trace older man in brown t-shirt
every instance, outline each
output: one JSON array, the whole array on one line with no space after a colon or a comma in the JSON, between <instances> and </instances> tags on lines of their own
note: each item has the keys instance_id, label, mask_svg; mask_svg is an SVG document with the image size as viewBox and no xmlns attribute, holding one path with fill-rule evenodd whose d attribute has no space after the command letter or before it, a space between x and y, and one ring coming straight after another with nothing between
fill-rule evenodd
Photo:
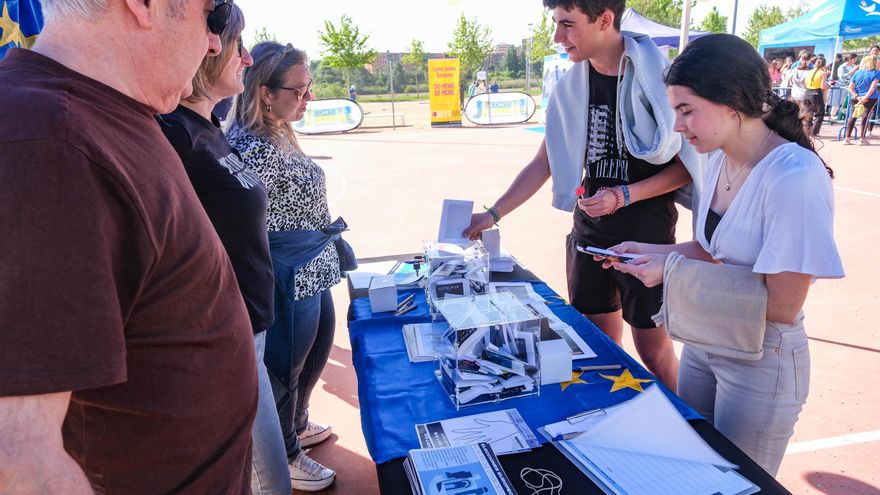
<instances>
[{"instance_id":1,"label":"older man in brown t-shirt","mask_svg":"<svg viewBox=\"0 0 880 495\"><path fill-rule=\"evenodd\" d=\"M249 493L251 432L257 392L251 326L226 253L188 181L180 160L160 131L152 115L173 109L206 52L218 52L220 40L208 30L206 20L215 0L157 0L149 2L107 1L107 8L89 12L67 0L43 1L48 23L32 52L13 48L0 66L0 323L0 491L35 493Z\"/></svg>"}]
</instances>

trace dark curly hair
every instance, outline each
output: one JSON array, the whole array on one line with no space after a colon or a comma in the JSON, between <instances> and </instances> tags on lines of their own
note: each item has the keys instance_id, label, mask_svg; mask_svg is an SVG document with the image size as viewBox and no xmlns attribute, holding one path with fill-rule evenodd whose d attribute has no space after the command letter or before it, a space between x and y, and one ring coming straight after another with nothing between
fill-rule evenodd
<instances>
[{"instance_id":1,"label":"dark curly hair","mask_svg":"<svg viewBox=\"0 0 880 495\"><path fill-rule=\"evenodd\" d=\"M543 6L548 9L554 9L558 7L562 7L568 11L572 11L575 7L582 11L590 20L590 22L595 22L599 15L609 9L614 15L613 27L616 31L620 32L620 26L621 18L626 7L625 0L543 0Z\"/></svg>"},{"instance_id":2,"label":"dark curly hair","mask_svg":"<svg viewBox=\"0 0 880 495\"><path fill-rule=\"evenodd\" d=\"M767 126L781 136L815 153L815 149L803 127L798 104L791 100L781 98L772 91L770 76L765 61L748 42L736 36L727 34L713 34L699 38L687 45L686 49L673 61L664 78L666 85L687 87L700 97L718 104L725 105L748 117L762 118ZM822 159L829 174L833 177L833 172Z\"/></svg>"}]
</instances>

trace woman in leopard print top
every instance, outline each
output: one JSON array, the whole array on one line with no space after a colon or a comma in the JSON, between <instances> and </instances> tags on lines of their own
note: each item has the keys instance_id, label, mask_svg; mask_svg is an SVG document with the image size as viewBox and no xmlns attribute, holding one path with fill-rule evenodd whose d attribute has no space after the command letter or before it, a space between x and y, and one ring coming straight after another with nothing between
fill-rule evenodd
<instances>
[{"instance_id":1,"label":"woman in leopard print top","mask_svg":"<svg viewBox=\"0 0 880 495\"><path fill-rule=\"evenodd\" d=\"M285 46L274 42L263 42L252 48L254 63L244 74L245 91L237 98L228 139L247 165L265 184L268 196L267 221L273 260L280 256L302 258L293 273L293 290L289 284L290 272L277 261L274 267L276 279L275 320L267 335L266 362L270 375L276 379L276 402L287 449L293 488L305 491L319 490L334 482L335 473L302 453L302 448L330 437L330 427L308 422L309 397L328 359L333 342L335 317L330 288L339 282L341 277L338 253L333 242L307 244L307 249L299 249L303 233L325 230L331 222L326 193L326 181L324 171L303 152L292 130L291 123L302 119L309 101L315 98L310 89L311 79L305 54L289 45ZM319 254L310 260L300 254L313 249ZM293 245L275 242L282 239L295 239Z\"/></svg>"}]
</instances>

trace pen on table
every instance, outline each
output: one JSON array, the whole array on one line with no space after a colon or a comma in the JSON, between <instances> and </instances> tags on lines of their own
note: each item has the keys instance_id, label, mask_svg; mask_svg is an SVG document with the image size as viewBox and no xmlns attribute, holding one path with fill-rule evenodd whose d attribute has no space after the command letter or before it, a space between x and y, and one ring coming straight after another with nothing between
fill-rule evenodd
<instances>
[{"instance_id":1,"label":"pen on table","mask_svg":"<svg viewBox=\"0 0 880 495\"><path fill-rule=\"evenodd\" d=\"M611 370L622 369L622 365L618 364L613 364L611 365L605 365L583 366L579 367L579 371L592 371L607 370Z\"/></svg>"},{"instance_id":2,"label":"pen on table","mask_svg":"<svg viewBox=\"0 0 880 495\"><path fill-rule=\"evenodd\" d=\"M400 316L405 314L415 309L417 305L413 304L411 304L397 310L394 314L396 316Z\"/></svg>"},{"instance_id":3,"label":"pen on table","mask_svg":"<svg viewBox=\"0 0 880 495\"><path fill-rule=\"evenodd\" d=\"M585 432L569 432L571 433L560 434L562 435L557 435L553 437L553 441L557 442L560 441L566 441L575 438Z\"/></svg>"},{"instance_id":4,"label":"pen on table","mask_svg":"<svg viewBox=\"0 0 880 495\"><path fill-rule=\"evenodd\" d=\"M401 301L397 306L398 310L399 310L406 306L414 299L416 293L412 293Z\"/></svg>"}]
</instances>

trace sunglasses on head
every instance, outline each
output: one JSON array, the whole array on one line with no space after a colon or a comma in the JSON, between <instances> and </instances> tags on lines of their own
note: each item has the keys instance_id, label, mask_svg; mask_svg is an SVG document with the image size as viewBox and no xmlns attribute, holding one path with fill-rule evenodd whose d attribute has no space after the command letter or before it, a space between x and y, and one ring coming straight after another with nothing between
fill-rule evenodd
<instances>
[{"instance_id":1,"label":"sunglasses on head","mask_svg":"<svg viewBox=\"0 0 880 495\"><path fill-rule=\"evenodd\" d=\"M207 18L207 23L209 31L213 34L218 35L222 33L226 27L231 16L233 0L215 0L214 10L210 12Z\"/></svg>"}]
</instances>

